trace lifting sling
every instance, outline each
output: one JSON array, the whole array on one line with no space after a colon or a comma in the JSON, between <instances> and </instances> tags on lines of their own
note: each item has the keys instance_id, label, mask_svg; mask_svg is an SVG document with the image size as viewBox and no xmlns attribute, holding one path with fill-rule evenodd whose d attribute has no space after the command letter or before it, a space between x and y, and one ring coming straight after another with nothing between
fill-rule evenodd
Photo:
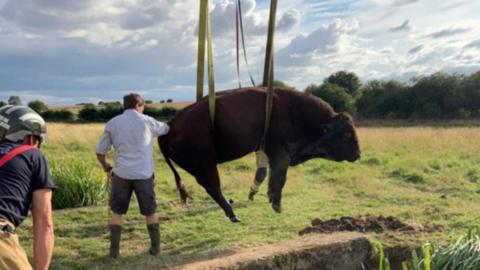
<instances>
[{"instance_id":1,"label":"lifting sling","mask_svg":"<svg viewBox=\"0 0 480 270\"><path fill-rule=\"evenodd\" d=\"M241 0L238 0L236 6L236 47L237 69L237 73L239 88L241 88L240 77L240 47L239 49L240 37L241 37L242 48L243 50L243 55L250 81L253 87L255 87L256 86L252 75L251 74L247 58L246 50L244 33L243 24L242 8L241 4Z\"/></svg>"},{"instance_id":2,"label":"lifting sling","mask_svg":"<svg viewBox=\"0 0 480 270\"><path fill-rule=\"evenodd\" d=\"M265 64L264 68L263 81L263 86L267 88L266 94L265 119L265 124L261 142L260 149L264 151L265 149L266 138L270 124L271 117L273 104L273 93L274 71L274 62L273 58L274 52L274 35L276 15L277 4L277 0L271 0L270 12L268 30L268 35L266 47Z\"/></svg>"},{"instance_id":3,"label":"lifting sling","mask_svg":"<svg viewBox=\"0 0 480 270\"><path fill-rule=\"evenodd\" d=\"M215 117L215 94L213 60L213 50L211 24L211 19L209 13L209 0L200 0L199 22L198 43L197 70L197 85L196 100L199 101L203 96L205 56L205 51L207 48L209 97L208 101L210 120L213 125ZM265 124L261 142L260 149L264 150L266 137L270 124L271 115L273 104L273 92L274 72L273 68L274 40L275 18L276 18L277 0L271 0L270 12L268 30L268 35L266 47L265 64L263 78L263 86L267 87L266 96ZM241 35L245 61L248 68L248 63L246 55L240 0L238 0L237 7L236 16L237 34L236 32L237 44L237 75L239 76L239 36L238 29L240 25ZM249 72L251 82L255 86L252 76ZM241 86L239 79L239 86Z\"/></svg>"},{"instance_id":4,"label":"lifting sling","mask_svg":"<svg viewBox=\"0 0 480 270\"><path fill-rule=\"evenodd\" d=\"M211 123L213 124L215 116L215 97L214 80L213 57L213 50L211 24L211 20L209 14L209 7L208 0L200 0L200 8L199 15L200 19L199 23L198 46L197 71L197 91L196 100L199 101L203 96L204 73L205 57L205 41L207 41L208 75L209 97L208 101L209 107L209 112Z\"/></svg>"}]
</instances>

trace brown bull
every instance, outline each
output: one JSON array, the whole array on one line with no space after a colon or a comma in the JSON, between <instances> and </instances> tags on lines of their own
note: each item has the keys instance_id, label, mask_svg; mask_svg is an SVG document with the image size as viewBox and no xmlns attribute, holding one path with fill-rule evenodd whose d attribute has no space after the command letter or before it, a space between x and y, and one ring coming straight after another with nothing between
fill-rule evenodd
<instances>
[{"instance_id":1,"label":"brown bull","mask_svg":"<svg viewBox=\"0 0 480 270\"><path fill-rule=\"evenodd\" d=\"M265 88L246 88L235 90L224 91L217 94L215 121L213 127L209 118L208 102L206 98L183 109L169 122L170 132L166 135L159 138L159 144L166 161L172 170L183 202L187 200L188 195L177 172L173 166L170 159L195 177L197 181L219 205L233 222L238 222L231 206L222 194L217 164L237 159L259 149L265 122ZM266 168L261 168L267 161L270 169L268 185L268 196L274 210L281 212L281 195L286 179L288 167L294 166L313 158L323 158L336 161L347 160L353 162L360 157L358 141L352 118L346 113L336 114L329 104L312 95L296 91L278 88L274 92L274 98L271 119L271 124L266 137L265 152L257 152L257 157L265 157L257 164L260 168L257 172L256 181L250 192L250 200L254 196L266 173Z\"/></svg>"}]
</instances>

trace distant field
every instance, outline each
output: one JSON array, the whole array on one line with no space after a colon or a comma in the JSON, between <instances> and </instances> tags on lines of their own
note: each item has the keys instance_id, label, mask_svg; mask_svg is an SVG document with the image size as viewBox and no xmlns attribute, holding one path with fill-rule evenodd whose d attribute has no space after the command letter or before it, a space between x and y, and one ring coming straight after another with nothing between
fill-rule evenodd
<instances>
[{"instance_id":1,"label":"distant field","mask_svg":"<svg viewBox=\"0 0 480 270\"><path fill-rule=\"evenodd\" d=\"M193 194L194 202L186 209L180 205L172 174L156 150L156 189L159 207L158 212L162 218L161 229L162 257L152 257L146 254L149 242L143 218L139 214L135 200L131 204L132 208L126 216L121 246L121 256L117 261L106 258L108 248L107 211L105 205L55 211L56 245L52 269L159 269L166 264L171 265L195 258L243 247L299 237L298 231L308 226L312 219L318 217L324 219L370 214L375 215L392 215L410 223L428 225L435 224L443 226L443 232L413 234L393 233L373 235L389 245L406 244L418 244L428 240L444 243L465 232L468 227L480 223L480 127L359 127L362 159L354 163L338 163L316 159L290 169L283 197L283 213L279 215L273 212L266 198L266 185L262 186L255 202L247 201L247 194L255 169L253 154L220 166L223 188L227 197L235 201L233 206L242 224L232 224L224 216L223 212L206 194L186 172L180 171L188 190ZM48 140L44 150L50 163L54 163L57 168L67 168L73 163L82 163L91 173L92 180L103 181L104 175L95 161L94 148L103 128L103 124L74 125L50 124ZM23 244L31 255L31 220L27 219L19 231Z\"/></svg>"},{"instance_id":2,"label":"distant field","mask_svg":"<svg viewBox=\"0 0 480 270\"><path fill-rule=\"evenodd\" d=\"M170 107L178 109L184 108L185 107L192 103L193 102L174 102L170 103L156 103L148 104L145 106L152 107L158 109L160 109L166 107ZM53 110L66 110L70 111L75 114L79 114L77 113L82 109L84 105L70 105L66 106L48 106ZM97 109L100 109L105 107L102 105L96 105Z\"/></svg>"}]
</instances>

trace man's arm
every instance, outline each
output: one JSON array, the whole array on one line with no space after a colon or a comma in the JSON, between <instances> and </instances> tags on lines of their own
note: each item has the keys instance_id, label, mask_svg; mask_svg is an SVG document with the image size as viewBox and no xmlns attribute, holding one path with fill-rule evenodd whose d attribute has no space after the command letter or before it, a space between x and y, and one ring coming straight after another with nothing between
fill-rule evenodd
<instances>
[{"instance_id":1,"label":"man's arm","mask_svg":"<svg viewBox=\"0 0 480 270\"><path fill-rule=\"evenodd\" d=\"M96 148L96 152L97 158L101 165L104 171L108 173L112 170L112 166L106 161L106 154L110 149L112 145L112 141L109 130L108 129L108 123L107 126L104 131L100 140Z\"/></svg>"},{"instance_id":2,"label":"man's arm","mask_svg":"<svg viewBox=\"0 0 480 270\"><path fill-rule=\"evenodd\" d=\"M47 270L50 264L54 245L54 237L51 202L52 194L52 189L39 189L33 192L32 209L34 236L33 253L34 251L34 270Z\"/></svg>"},{"instance_id":3,"label":"man's arm","mask_svg":"<svg viewBox=\"0 0 480 270\"><path fill-rule=\"evenodd\" d=\"M156 136L161 136L166 134L169 132L170 128L168 125L168 124L158 121L153 118L150 118L152 128L155 135Z\"/></svg>"},{"instance_id":4,"label":"man's arm","mask_svg":"<svg viewBox=\"0 0 480 270\"><path fill-rule=\"evenodd\" d=\"M97 158L100 163L102 166L105 172L109 173L112 169L112 167L106 160L106 156L102 154L97 153Z\"/></svg>"}]
</instances>

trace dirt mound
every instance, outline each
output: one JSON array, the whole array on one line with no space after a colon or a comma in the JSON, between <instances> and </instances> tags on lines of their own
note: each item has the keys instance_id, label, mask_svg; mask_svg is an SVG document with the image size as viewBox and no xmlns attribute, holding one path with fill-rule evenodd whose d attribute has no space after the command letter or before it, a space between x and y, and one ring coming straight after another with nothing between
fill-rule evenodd
<instances>
[{"instance_id":1,"label":"dirt mound","mask_svg":"<svg viewBox=\"0 0 480 270\"><path fill-rule=\"evenodd\" d=\"M394 231L415 232L436 230L436 228L427 228L420 226L415 226L405 223L394 217L390 216L386 217L380 216L374 216L366 215L368 216L352 217L342 217L339 219L332 219L324 221L317 218L311 221L312 226L305 228L298 233L302 235L310 233L328 233L340 231L372 232L379 233L387 231Z\"/></svg>"}]
</instances>

